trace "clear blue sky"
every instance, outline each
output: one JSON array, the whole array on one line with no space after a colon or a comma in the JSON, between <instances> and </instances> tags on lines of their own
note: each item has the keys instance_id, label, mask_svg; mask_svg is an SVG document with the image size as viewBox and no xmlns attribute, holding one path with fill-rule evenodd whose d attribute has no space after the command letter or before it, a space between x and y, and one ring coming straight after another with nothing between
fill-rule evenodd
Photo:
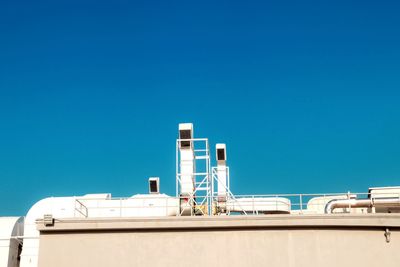
<instances>
[{"instance_id":1,"label":"clear blue sky","mask_svg":"<svg viewBox=\"0 0 400 267\"><path fill-rule=\"evenodd\" d=\"M147 192L147 176L161 176L161 191L174 195L175 171L175 141L178 122L194 122L196 136L210 138L211 143L227 142L232 189L236 194L365 191L371 186L400 185L400 6L398 1L123 1L6 1L0 3L0 215L24 215L35 202L47 196L66 196L109 191L115 196L128 196Z\"/></svg>"}]
</instances>

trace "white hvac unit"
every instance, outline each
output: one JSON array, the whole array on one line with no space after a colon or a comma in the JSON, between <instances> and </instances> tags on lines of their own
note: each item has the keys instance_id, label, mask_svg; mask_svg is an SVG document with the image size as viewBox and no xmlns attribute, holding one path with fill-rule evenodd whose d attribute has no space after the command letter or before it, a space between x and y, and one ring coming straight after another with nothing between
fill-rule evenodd
<instances>
[{"instance_id":1,"label":"white hvac unit","mask_svg":"<svg viewBox=\"0 0 400 267\"><path fill-rule=\"evenodd\" d=\"M379 187L369 188L369 197L373 204L374 212L379 213L400 213L400 187Z\"/></svg>"}]
</instances>

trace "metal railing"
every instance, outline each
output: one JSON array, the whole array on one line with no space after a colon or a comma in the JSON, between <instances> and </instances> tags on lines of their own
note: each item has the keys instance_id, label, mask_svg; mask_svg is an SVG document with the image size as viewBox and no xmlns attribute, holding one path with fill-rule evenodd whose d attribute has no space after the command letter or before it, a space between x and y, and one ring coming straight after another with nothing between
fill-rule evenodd
<instances>
[{"instance_id":1,"label":"metal railing","mask_svg":"<svg viewBox=\"0 0 400 267\"><path fill-rule=\"evenodd\" d=\"M76 198L74 217L103 217L168 216L180 216L180 205L183 199L187 199L187 197L144 197L139 196L130 198L116 198L104 199ZM325 214L324 209L328 202L334 200L357 199L367 199L371 197L370 193L355 193L347 192L345 193L296 194L276 194L254 195L232 195L227 197L225 203L233 203L237 202L238 205L247 205L238 213L246 215L256 215L264 212L260 207L266 204L271 205L288 205L289 214ZM224 203L219 201L219 196L215 194L212 198L213 204L211 213L207 212L209 203L201 199L201 201L197 201L195 196L193 196L193 215L218 216L218 206ZM365 208L354 208L351 204L347 207L338 209L335 213L350 213L354 212L363 213L367 213L374 212ZM379 193L381 199L386 194L392 198L395 193ZM400 204L400 194L396 194L396 198L398 198ZM282 199L289 200L284 202Z\"/></svg>"},{"instance_id":2,"label":"metal railing","mask_svg":"<svg viewBox=\"0 0 400 267\"><path fill-rule=\"evenodd\" d=\"M88 217L89 213L88 215L88 209L79 199L75 199L75 203L74 214L76 218L77 213L83 216L84 217Z\"/></svg>"},{"instance_id":3,"label":"metal railing","mask_svg":"<svg viewBox=\"0 0 400 267\"><path fill-rule=\"evenodd\" d=\"M198 210L204 215L211 213L212 201L212 193L213 191L211 173L211 159L208 138L193 138L191 139L177 139L176 142L176 197L179 198L179 196L181 185L181 178L182 176L180 163L181 159L180 146L181 142L190 142L192 150L193 150L194 164L196 171L191 174L193 178L194 186L194 190L191 196L182 197L182 199L188 199L189 202L198 204L199 206L206 207L205 211L202 209ZM191 212L192 215L196 215L196 212Z\"/></svg>"}]
</instances>

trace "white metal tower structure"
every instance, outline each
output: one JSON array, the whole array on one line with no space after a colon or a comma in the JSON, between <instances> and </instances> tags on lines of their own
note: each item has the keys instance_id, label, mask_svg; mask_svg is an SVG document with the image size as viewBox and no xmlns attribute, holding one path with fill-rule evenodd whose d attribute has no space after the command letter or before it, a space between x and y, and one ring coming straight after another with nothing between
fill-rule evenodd
<instances>
[{"instance_id":1,"label":"white metal tower structure","mask_svg":"<svg viewBox=\"0 0 400 267\"><path fill-rule=\"evenodd\" d=\"M227 159L226 144L216 144L216 154L217 166L212 168L213 191L215 214L229 214L229 210L227 206L229 201L236 201L234 196L230 190L230 175L229 168L227 165ZM216 181L217 187L213 186ZM243 213L246 214L246 213L243 209Z\"/></svg>"},{"instance_id":2,"label":"white metal tower structure","mask_svg":"<svg viewBox=\"0 0 400 267\"><path fill-rule=\"evenodd\" d=\"M229 181L227 180L228 176L228 169L226 163L227 159L226 150L226 145L224 144L217 144L216 146L216 150L217 168L216 168L218 179L217 183L218 201L226 201L228 188L229 188Z\"/></svg>"},{"instance_id":3,"label":"white metal tower structure","mask_svg":"<svg viewBox=\"0 0 400 267\"><path fill-rule=\"evenodd\" d=\"M194 138L193 131L193 124L189 123L179 124L179 136L176 143L176 195L180 200L180 215L195 215L197 214L204 215L212 213L212 187L210 163L210 156L208 138Z\"/></svg>"},{"instance_id":4,"label":"white metal tower structure","mask_svg":"<svg viewBox=\"0 0 400 267\"><path fill-rule=\"evenodd\" d=\"M226 203L228 199L229 189L229 169L226 163L227 159L226 146L225 144L216 144L216 153L217 167L214 167L212 171L213 177L213 183L215 179L217 182L217 192L216 197L217 201L216 210L217 213L226 214Z\"/></svg>"}]
</instances>

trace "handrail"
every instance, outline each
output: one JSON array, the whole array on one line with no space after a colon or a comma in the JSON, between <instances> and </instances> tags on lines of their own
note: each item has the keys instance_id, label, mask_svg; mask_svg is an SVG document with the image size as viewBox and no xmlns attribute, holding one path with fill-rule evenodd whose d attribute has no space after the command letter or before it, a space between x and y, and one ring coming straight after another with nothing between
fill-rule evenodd
<instances>
[{"instance_id":1,"label":"handrail","mask_svg":"<svg viewBox=\"0 0 400 267\"><path fill-rule=\"evenodd\" d=\"M323 211L330 200L335 199L358 199L362 200L371 198L371 193L354 193L344 192L346 193L300 194L276 194L254 195L236 195L230 194L226 201L238 202L237 205L247 203L252 206L253 213L247 213L243 208L243 214L256 214L259 209L259 205L270 203L280 204L284 204L290 207L291 212L302 214L306 212L317 212L314 210L319 210ZM113 212L118 216L123 217L124 211L147 209L151 208L156 209L166 209L163 214L167 215L174 209L179 209L179 199L184 199L188 197L171 197L164 195L159 196L154 195L150 197L147 195L141 196L136 196L121 198L112 198L104 199L83 197L75 199L75 217L80 216L87 218L91 210L101 210L108 209ZM379 198L383 198L387 195L393 195L393 192L379 192ZM218 194L214 193L210 199L213 203L218 203ZM344 212L349 212L349 208L356 208L351 204L346 207L342 207ZM143 204L145 200L149 201L158 200L150 206ZM103 206L98 204L106 199L108 204ZM208 203L198 202L197 206L208 205ZM284 198L289 199L290 203L281 200L278 198ZM309 201L317 197L321 198L314 202ZM310 207L315 207L311 211ZM178 211L177 216L180 216ZM95 201L92 203L88 202Z\"/></svg>"},{"instance_id":2,"label":"handrail","mask_svg":"<svg viewBox=\"0 0 400 267\"><path fill-rule=\"evenodd\" d=\"M86 218L88 217L88 208L80 201L78 200L80 199L75 199L75 211L79 212L82 215ZM85 213L82 212L81 209L79 209L76 207L76 203L78 203L80 208L81 208L83 207L85 211Z\"/></svg>"}]
</instances>

